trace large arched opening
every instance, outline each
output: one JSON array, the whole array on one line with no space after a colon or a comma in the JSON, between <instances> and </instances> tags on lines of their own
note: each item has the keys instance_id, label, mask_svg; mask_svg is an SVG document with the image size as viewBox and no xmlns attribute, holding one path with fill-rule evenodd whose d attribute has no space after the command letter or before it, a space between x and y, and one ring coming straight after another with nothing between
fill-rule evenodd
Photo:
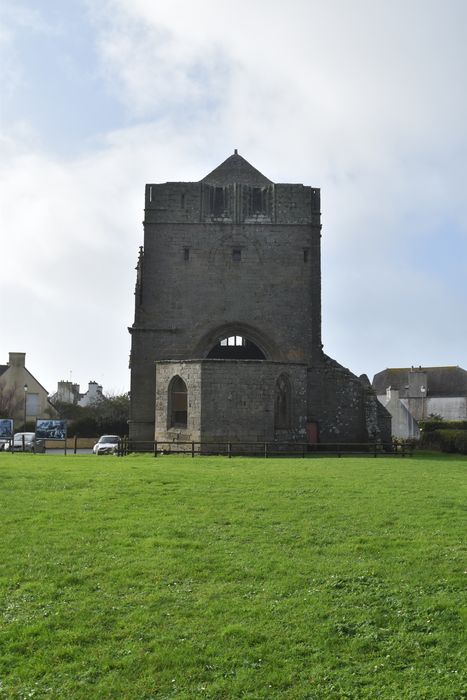
<instances>
[{"instance_id":1,"label":"large arched opening","mask_svg":"<svg viewBox=\"0 0 467 700\"><path fill-rule=\"evenodd\" d=\"M281 351L272 340L256 327L242 323L229 323L211 328L205 335L201 337L193 349L193 356L212 359L244 359L274 361L285 361Z\"/></svg>"}]
</instances>

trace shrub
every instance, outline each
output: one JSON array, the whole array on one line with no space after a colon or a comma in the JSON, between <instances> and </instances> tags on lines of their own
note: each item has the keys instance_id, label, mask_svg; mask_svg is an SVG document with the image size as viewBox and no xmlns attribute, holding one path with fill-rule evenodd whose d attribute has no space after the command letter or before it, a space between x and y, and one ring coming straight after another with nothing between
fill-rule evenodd
<instances>
[{"instance_id":1,"label":"shrub","mask_svg":"<svg viewBox=\"0 0 467 700\"><path fill-rule=\"evenodd\" d=\"M419 426L423 433L427 433L436 431L440 429L443 430L463 430L467 431L467 421L460 420L458 421L449 421L442 419L435 419L437 420L429 419L431 420L419 421Z\"/></svg>"},{"instance_id":2,"label":"shrub","mask_svg":"<svg viewBox=\"0 0 467 700\"><path fill-rule=\"evenodd\" d=\"M430 433L429 440L430 446L439 448L443 452L467 454L467 430L443 430L439 429Z\"/></svg>"},{"instance_id":3,"label":"shrub","mask_svg":"<svg viewBox=\"0 0 467 700\"><path fill-rule=\"evenodd\" d=\"M94 437L103 434L117 434L121 436L128 435L129 401L129 394L121 394L123 395L107 396L89 406L82 406L64 403L56 403L55 406L59 412L61 418L68 419L68 436Z\"/></svg>"}]
</instances>

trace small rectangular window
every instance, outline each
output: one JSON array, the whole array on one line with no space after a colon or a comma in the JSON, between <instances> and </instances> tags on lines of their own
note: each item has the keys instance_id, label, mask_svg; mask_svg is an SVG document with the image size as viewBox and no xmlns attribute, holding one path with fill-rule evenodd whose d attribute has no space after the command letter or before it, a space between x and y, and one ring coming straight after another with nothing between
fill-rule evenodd
<instances>
[{"instance_id":1,"label":"small rectangular window","mask_svg":"<svg viewBox=\"0 0 467 700\"><path fill-rule=\"evenodd\" d=\"M234 248L232 251L232 260L236 262L242 261L241 260L241 258L242 252L240 248Z\"/></svg>"},{"instance_id":2,"label":"small rectangular window","mask_svg":"<svg viewBox=\"0 0 467 700\"><path fill-rule=\"evenodd\" d=\"M190 256L190 249L186 247L184 249L184 260L187 261L189 260Z\"/></svg>"},{"instance_id":3,"label":"small rectangular window","mask_svg":"<svg viewBox=\"0 0 467 700\"><path fill-rule=\"evenodd\" d=\"M309 248L308 250L307 248L303 250L303 259L304 263L308 262L309 256Z\"/></svg>"}]
</instances>

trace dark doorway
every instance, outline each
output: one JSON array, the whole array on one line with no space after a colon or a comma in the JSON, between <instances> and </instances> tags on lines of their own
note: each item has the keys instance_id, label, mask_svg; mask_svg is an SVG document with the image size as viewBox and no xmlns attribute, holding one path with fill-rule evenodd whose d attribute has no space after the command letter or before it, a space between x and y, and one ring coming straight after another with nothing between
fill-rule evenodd
<instances>
[{"instance_id":1,"label":"dark doorway","mask_svg":"<svg viewBox=\"0 0 467 700\"><path fill-rule=\"evenodd\" d=\"M319 440L319 427L317 422L307 422L306 427L307 439L308 445L314 445L318 444Z\"/></svg>"}]
</instances>

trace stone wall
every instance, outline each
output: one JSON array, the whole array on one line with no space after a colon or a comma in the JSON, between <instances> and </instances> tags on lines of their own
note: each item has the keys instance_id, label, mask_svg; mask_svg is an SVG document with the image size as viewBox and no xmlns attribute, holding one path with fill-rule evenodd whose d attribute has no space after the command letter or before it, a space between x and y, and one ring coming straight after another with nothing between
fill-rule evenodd
<instances>
[{"instance_id":1,"label":"stone wall","mask_svg":"<svg viewBox=\"0 0 467 700\"><path fill-rule=\"evenodd\" d=\"M331 443L364 442L368 440L366 396L364 387L361 381L354 375L334 361L324 355L323 362L309 369L308 376L308 413L310 420L315 420L319 425L320 442Z\"/></svg>"},{"instance_id":2,"label":"stone wall","mask_svg":"<svg viewBox=\"0 0 467 700\"><path fill-rule=\"evenodd\" d=\"M131 400L130 434L134 439L152 439L154 431L154 362L163 359L179 359L205 358L213 346L223 335L238 334L253 340L261 349L268 360L310 363L321 351L321 298L319 190L296 185L276 185L273 214L274 224L261 220L249 223L202 222L202 192L209 186L201 183L168 183L146 186L146 205L144 251L140 257L135 298L135 321L132 327L131 380ZM234 258L234 251L240 251L240 260Z\"/></svg>"},{"instance_id":3,"label":"stone wall","mask_svg":"<svg viewBox=\"0 0 467 700\"><path fill-rule=\"evenodd\" d=\"M145 201L145 223L189 223L193 224L206 223L262 223L302 225L313 224L320 225L320 190L299 184L274 184L258 187L235 183L219 187L201 182L196 183L184 182L175 182L160 184L146 184ZM262 199L261 212L252 206L252 198L256 195ZM222 206L218 208L214 199L219 195Z\"/></svg>"},{"instance_id":4,"label":"stone wall","mask_svg":"<svg viewBox=\"0 0 467 700\"><path fill-rule=\"evenodd\" d=\"M251 360L211 360L163 361L156 363L156 439L160 441L195 440L227 442L258 441L306 441L306 369L305 365ZM170 428L168 414L170 381L176 376L181 376L187 387L188 403L187 429ZM275 430L274 415L276 380L283 374L287 375L291 388L291 404L290 429Z\"/></svg>"}]
</instances>

